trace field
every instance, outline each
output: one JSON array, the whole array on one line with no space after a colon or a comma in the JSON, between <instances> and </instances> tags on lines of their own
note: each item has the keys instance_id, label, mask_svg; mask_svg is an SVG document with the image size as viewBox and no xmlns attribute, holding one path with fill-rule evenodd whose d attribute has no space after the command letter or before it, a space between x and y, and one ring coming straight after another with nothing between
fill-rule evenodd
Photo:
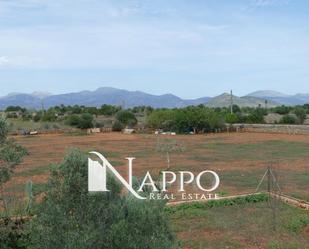
<instances>
[{"instance_id":1,"label":"field","mask_svg":"<svg viewBox=\"0 0 309 249\"><path fill-rule=\"evenodd\" d=\"M30 180L34 183L34 190L37 197L42 192L47 181L51 164L60 162L68 149L72 147L79 147L82 151L87 152L94 150L103 153L112 164L125 176L127 171L127 162L125 157L131 156L136 157L133 164L133 174L138 177L143 176L149 170L152 175L159 175L160 170L165 170L167 166L166 153L157 149L171 143L181 146L181 151L171 152L170 169L174 171L183 170L189 170L196 173L206 169L213 170L219 174L221 182L217 192L221 195L229 195L254 192L266 169L271 164L283 193L302 199L309 200L309 136L303 135L270 134L254 133L227 133L203 135L179 135L173 136L167 135L137 134L128 135L117 133L105 133L86 135L79 133L70 134L49 134L34 136L18 136L14 137L17 141L28 149L30 155L25 157L22 164L18 166L12 179L5 184L5 192L23 195L26 182ZM267 248L307 248L309 235L307 230L293 228L293 224L303 224L294 219L309 218L308 212L295 209L284 204L279 205L278 231L274 235L268 224L271 213L266 202L254 204L250 203L231 207L218 207L210 209L193 208L181 209L171 213L172 227L186 248ZM190 186L187 191L196 191L196 187ZM276 242L288 241L284 247ZM265 182L260 188L266 189Z\"/></svg>"},{"instance_id":2,"label":"field","mask_svg":"<svg viewBox=\"0 0 309 249\"><path fill-rule=\"evenodd\" d=\"M308 211L300 210L279 202L276 213L277 217L273 223L273 214L266 201L258 203L246 203L238 205L209 208L201 206L192 206L185 208L179 208L170 214L172 227L177 234L180 240L183 248L203 248L220 249L224 248L253 249L263 248L274 249L284 249L309 248L309 216Z\"/></svg>"}]
</instances>

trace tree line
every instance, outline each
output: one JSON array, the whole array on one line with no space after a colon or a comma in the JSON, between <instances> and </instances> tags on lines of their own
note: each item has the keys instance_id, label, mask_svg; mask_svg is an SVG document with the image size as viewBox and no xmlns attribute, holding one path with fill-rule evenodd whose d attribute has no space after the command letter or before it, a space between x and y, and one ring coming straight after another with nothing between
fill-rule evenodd
<instances>
[{"instance_id":1,"label":"tree line","mask_svg":"<svg viewBox=\"0 0 309 249\"><path fill-rule=\"evenodd\" d=\"M170 109L162 108L157 109L147 106L140 106L123 110L121 106L105 105L98 107L78 106L80 105L68 106L61 105L38 111L15 106L10 106L6 108L5 112L8 118L20 118L24 120L32 120L35 122L51 122L64 121L65 124L82 129L97 127L102 127L105 125L99 122L95 119L99 116L111 117L113 120L113 130L119 131L126 127L134 127L138 122L138 117L143 117L143 126L148 128L175 131L183 133L190 132L206 132L224 128L225 124L244 123L265 123L265 118L267 114L279 114L280 119L274 122L284 124L302 124L309 113L309 103L301 106L279 106L267 109L260 106L255 108L249 107L245 107L241 108L234 104L231 111L229 107L215 108L211 108L204 105Z\"/></svg>"}]
</instances>

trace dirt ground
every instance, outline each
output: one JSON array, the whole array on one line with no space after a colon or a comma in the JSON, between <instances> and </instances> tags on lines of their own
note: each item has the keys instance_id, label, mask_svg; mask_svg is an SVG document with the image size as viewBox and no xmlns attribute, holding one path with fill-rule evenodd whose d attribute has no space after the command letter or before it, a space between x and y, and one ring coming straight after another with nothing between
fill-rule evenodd
<instances>
[{"instance_id":1,"label":"dirt ground","mask_svg":"<svg viewBox=\"0 0 309 249\"><path fill-rule=\"evenodd\" d=\"M118 133L101 133L89 135L49 134L26 137L21 135L13 138L28 149L29 154L17 168L11 180L5 184L5 189L14 191L14 186L21 186L30 180L36 184L45 183L48 179L50 164L59 163L71 147L77 147L86 152L94 150L102 153L125 176L127 172L127 162L126 157L131 156L136 157L133 163L133 174L140 178L149 170L152 175L159 175L160 170L167 170L166 153L157 150L163 145L172 143L179 144L184 148L182 152L171 152L171 170L175 171L182 170L189 170L197 173L203 170L214 170L219 174L221 182L218 192L227 195L253 192L270 163L279 177L281 190L287 194L292 194L297 197L309 198L309 166L308 162L309 154L309 135L298 135L251 133L228 133L201 135L180 135L172 136L168 135L136 134L129 135ZM187 186L187 192L196 191L196 186ZM19 187L16 192L24 189Z\"/></svg>"}]
</instances>

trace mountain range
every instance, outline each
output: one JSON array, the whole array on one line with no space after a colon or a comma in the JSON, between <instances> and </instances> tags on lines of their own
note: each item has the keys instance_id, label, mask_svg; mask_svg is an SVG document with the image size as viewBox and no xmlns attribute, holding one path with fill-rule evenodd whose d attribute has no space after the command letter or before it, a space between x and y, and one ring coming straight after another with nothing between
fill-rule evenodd
<instances>
[{"instance_id":1,"label":"mountain range","mask_svg":"<svg viewBox=\"0 0 309 249\"><path fill-rule=\"evenodd\" d=\"M184 107L190 105L195 105L204 104L210 107L221 107L230 105L230 94L225 93L215 97L204 97L196 99L184 99L172 94L154 95L139 91L131 91L109 87L101 87L94 91L85 91L70 93L53 95L45 92L35 92L30 94L22 93L12 93L0 98L0 109L4 109L8 106L12 105L38 109L42 108L42 104L46 108L58 105L71 105L100 106L103 104L119 105L124 106L127 108L131 107L144 105L156 108L167 108ZM305 94L287 95L279 92L263 90L265 91L257 91L241 97L233 95L233 103L242 107L246 106L251 107L256 107L260 105L265 106L265 100L267 100L267 106L270 107L281 105L295 105L309 103L309 94Z\"/></svg>"}]
</instances>

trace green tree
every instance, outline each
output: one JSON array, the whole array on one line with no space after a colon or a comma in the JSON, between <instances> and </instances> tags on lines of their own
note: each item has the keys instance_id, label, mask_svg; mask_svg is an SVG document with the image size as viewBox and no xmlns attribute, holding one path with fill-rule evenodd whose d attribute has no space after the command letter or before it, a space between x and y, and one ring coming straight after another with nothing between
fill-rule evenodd
<instances>
[{"instance_id":1,"label":"green tree","mask_svg":"<svg viewBox=\"0 0 309 249\"><path fill-rule=\"evenodd\" d=\"M80 118L79 115L75 114L71 114L73 115L68 116L66 119L65 123L68 125L77 127L80 122Z\"/></svg>"},{"instance_id":2,"label":"green tree","mask_svg":"<svg viewBox=\"0 0 309 249\"><path fill-rule=\"evenodd\" d=\"M137 120L134 114L131 112L127 110L121 110L123 111L119 111L116 115L116 120L117 120L121 123L126 126L128 126L132 127L137 124Z\"/></svg>"},{"instance_id":3,"label":"green tree","mask_svg":"<svg viewBox=\"0 0 309 249\"><path fill-rule=\"evenodd\" d=\"M159 129L166 129L168 130L175 125L175 119L174 115L176 113L172 110L164 109L160 109L162 110L156 110L151 113L148 117L147 119L147 123L150 128Z\"/></svg>"},{"instance_id":4,"label":"green tree","mask_svg":"<svg viewBox=\"0 0 309 249\"><path fill-rule=\"evenodd\" d=\"M103 104L99 110L99 113L103 115L110 116L114 115L119 111L121 110L121 107L119 106L108 105L104 104L104 106Z\"/></svg>"},{"instance_id":5,"label":"green tree","mask_svg":"<svg viewBox=\"0 0 309 249\"><path fill-rule=\"evenodd\" d=\"M37 249L45 248L54 249L62 248L73 249L102 248L117 249L121 248L132 249L142 249L146 248L151 249L167 249L174 248L175 242L174 237L170 231L168 219L163 211L164 203L160 201L149 200L141 201L130 195L124 196L121 192L121 187L112 176L109 175L107 180L109 192L89 193L87 179L87 158L79 150L73 149L66 157L63 162L52 171L51 178L47 192L44 200L39 204L37 217L32 221L31 228L31 242L30 248Z\"/></svg>"},{"instance_id":6,"label":"green tree","mask_svg":"<svg viewBox=\"0 0 309 249\"><path fill-rule=\"evenodd\" d=\"M41 112L37 112L33 117L33 121L35 122L39 122L42 118L42 112L40 111Z\"/></svg>"},{"instance_id":7,"label":"green tree","mask_svg":"<svg viewBox=\"0 0 309 249\"><path fill-rule=\"evenodd\" d=\"M283 106L278 106L272 109L273 112L274 110L274 112L282 115L287 114L290 112L291 107L286 106L282 105Z\"/></svg>"},{"instance_id":8,"label":"green tree","mask_svg":"<svg viewBox=\"0 0 309 249\"><path fill-rule=\"evenodd\" d=\"M9 126L6 120L2 117L0 117L0 144L2 144L7 140L7 136L9 131Z\"/></svg>"},{"instance_id":9,"label":"green tree","mask_svg":"<svg viewBox=\"0 0 309 249\"><path fill-rule=\"evenodd\" d=\"M283 124L295 124L297 123L297 119L292 115L288 114L286 115L285 115L281 118L280 123Z\"/></svg>"},{"instance_id":10,"label":"green tree","mask_svg":"<svg viewBox=\"0 0 309 249\"><path fill-rule=\"evenodd\" d=\"M86 129L91 128L94 126L93 121L94 119L92 114L88 113L84 113L80 115L74 114L73 114L67 117L66 122L68 125L82 129Z\"/></svg>"},{"instance_id":11,"label":"green tree","mask_svg":"<svg viewBox=\"0 0 309 249\"><path fill-rule=\"evenodd\" d=\"M57 120L57 116L56 112L54 108L52 108L48 109L45 113L43 113L42 117L42 121L51 122L53 122Z\"/></svg>"},{"instance_id":12,"label":"green tree","mask_svg":"<svg viewBox=\"0 0 309 249\"><path fill-rule=\"evenodd\" d=\"M124 130L124 125L120 122L117 120L113 123L112 130L117 132L122 131L123 128Z\"/></svg>"},{"instance_id":13,"label":"green tree","mask_svg":"<svg viewBox=\"0 0 309 249\"><path fill-rule=\"evenodd\" d=\"M295 106L294 112L297 117L300 124L303 124L305 119L306 119L306 111L303 107L299 106L297 106L296 108Z\"/></svg>"},{"instance_id":14,"label":"green tree","mask_svg":"<svg viewBox=\"0 0 309 249\"><path fill-rule=\"evenodd\" d=\"M238 122L239 120L238 121L238 116L236 114L232 113L228 113L227 115L226 113L225 119L226 123L233 124Z\"/></svg>"},{"instance_id":15,"label":"green tree","mask_svg":"<svg viewBox=\"0 0 309 249\"><path fill-rule=\"evenodd\" d=\"M79 122L77 126L78 128L83 129L93 128L93 115L89 113L83 113L80 118Z\"/></svg>"}]
</instances>

